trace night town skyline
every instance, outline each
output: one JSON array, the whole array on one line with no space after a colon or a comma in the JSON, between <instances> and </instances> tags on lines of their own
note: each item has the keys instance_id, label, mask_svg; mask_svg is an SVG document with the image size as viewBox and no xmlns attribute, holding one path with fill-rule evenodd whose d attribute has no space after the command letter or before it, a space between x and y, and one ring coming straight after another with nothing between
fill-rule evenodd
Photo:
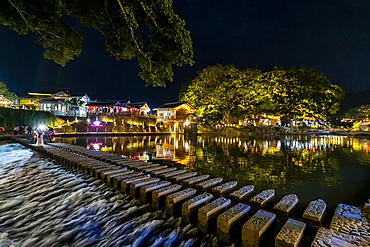
<instances>
[{"instance_id":1,"label":"night town skyline","mask_svg":"<svg viewBox=\"0 0 370 247\"><path fill-rule=\"evenodd\" d=\"M362 1L342 2L321 1L316 3L300 1L268 2L264 1L240 3L236 1L204 1L200 2L188 1L175 1L173 5L174 11L185 21L193 42L194 58L194 66L174 67L174 83L168 82L166 88L145 86L145 82L138 77L139 67L136 60L128 61L122 60L118 61L105 50L105 38L97 30L84 26L76 19L69 18L68 21L84 39L81 55L63 67L43 58L43 48L35 42L35 34L19 35L5 26L0 26L0 79L8 86L9 90L20 95L46 87L70 88L72 92L87 93L91 98L108 99L125 99L133 101L146 101L152 107L168 102L177 101L181 85L196 76L198 71L208 66L219 64L226 65L231 63L243 68L258 66L263 71L269 70L276 66L287 67L297 66L314 67L330 78L332 83L337 85L347 92L359 92L369 89L370 65L367 60L370 55L370 25L368 21L370 14L370 4Z\"/></svg>"}]
</instances>

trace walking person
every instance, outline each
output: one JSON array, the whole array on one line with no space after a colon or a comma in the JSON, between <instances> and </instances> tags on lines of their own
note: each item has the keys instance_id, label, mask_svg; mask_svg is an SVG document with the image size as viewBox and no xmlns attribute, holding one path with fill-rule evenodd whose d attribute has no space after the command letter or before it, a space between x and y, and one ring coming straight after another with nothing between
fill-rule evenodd
<instances>
[{"instance_id":1,"label":"walking person","mask_svg":"<svg viewBox=\"0 0 370 247\"><path fill-rule=\"evenodd\" d=\"M36 146L43 146L44 142L43 141L43 137L44 133L43 129L41 129L40 127L36 129L36 130L37 139Z\"/></svg>"}]
</instances>

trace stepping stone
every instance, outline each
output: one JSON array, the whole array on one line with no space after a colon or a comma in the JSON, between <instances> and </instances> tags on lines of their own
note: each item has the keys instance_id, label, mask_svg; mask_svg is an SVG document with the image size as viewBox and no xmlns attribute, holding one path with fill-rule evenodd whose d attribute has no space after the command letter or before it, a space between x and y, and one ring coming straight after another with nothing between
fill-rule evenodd
<instances>
[{"instance_id":1,"label":"stepping stone","mask_svg":"<svg viewBox=\"0 0 370 247\"><path fill-rule=\"evenodd\" d=\"M158 182L161 180L158 178L149 178L149 177L146 179L140 180L130 183L130 196L134 198L135 198L137 194L141 194L136 192L140 192L141 191L137 191L139 187L140 188L142 186Z\"/></svg>"},{"instance_id":2,"label":"stepping stone","mask_svg":"<svg viewBox=\"0 0 370 247\"><path fill-rule=\"evenodd\" d=\"M151 168L159 166L159 164L148 164L150 165L145 165L137 167L137 168L135 169L140 171L144 169Z\"/></svg>"},{"instance_id":3,"label":"stepping stone","mask_svg":"<svg viewBox=\"0 0 370 247\"><path fill-rule=\"evenodd\" d=\"M326 204L322 199L319 199L315 201L311 201L306 209L303 214L303 218L305 218L314 221L321 222L323 215L325 214L327 205Z\"/></svg>"},{"instance_id":4,"label":"stepping stone","mask_svg":"<svg viewBox=\"0 0 370 247\"><path fill-rule=\"evenodd\" d=\"M106 182L108 186L112 186L113 184L113 178L116 177L122 176L130 174L133 174L133 171L124 171L120 172L111 174L107 174L106 178Z\"/></svg>"},{"instance_id":5,"label":"stepping stone","mask_svg":"<svg viewBox=\"0 0 370 247\"><path fill-rule=\"evenodd\" d=\"M243 219L250 210L250 206L242 203L238 203L238 204L219 215L217 219L217 234L222 242L223 242L228 245L232 244L231 243L230 235L231 231L230 232L231 227L235 226L239 221L240 224L240 220Z\"/></svg>"},{"instance_id":6,"label":"stepping stone","mask_svg":"<svg viewBox=\"0 0 370 247\"><path fill-rule=\"evenodd\" d=\"M275 247L296 247L300 244L306 225L305 223L289 218L283 227L280 231L275 239Z\"/></svg>"},{"instance_id":7,"label":"stepping stone","mask_svg":"<svg viewBox=\"0 0 370 247\"><path fill-rule=\"evenodd\" d=\"M151 192L157 189L168 186L171 184L169 181L163 181L159 182L142 186L140 189L140 201L143 203L145 203L151 200L151 195L153 194L148 192Z\"/></svg>"},{"instance_id":8,"label":"stepping stone","mask_svg":"<svg viewBox=\"0 0 370 247\"><path fill-rule=\"evenodd\" d=\"M144 179L148 179L148 177L146 176L139 176L137 177L133 177L124 179L120 182L121 186L121 187L120 191L125 194L129 193L130 183L137 181L144 180Z\"/></svg>"},{"instance_id":9,"label":"stepping stone","mask_svg":"<svg viewBox=\"0 0 370 247\"><path fill-rule=\"evenodd\" d=\"M187 201L182 204L182 218L185 223L189 223L190 221L190 214L193 213L197 213L197 209L198 209L203 206L210 201L213 197L214 196L210 193L204 192L204 193L197 196Z\"/></svg>"},{"instance_id":10,"label":"stepping stone","mask_svg":"<svg viewBox=\"0 0 370 247\"><path fill-rule=\"evenodd\" d=\"M205 180L209 178L209 176L207 173L206 175L196 176L197 177L192 177L183 181L183 183L190 185L201 181Z\"/></svg>"},{"instance_id":11,"label":"stepping stone","mask_svg":"<svg viewBox=\"0 0 370 247\"><path fill-rule=\"evenodd\" d=\"M320 227L316 234L316 235L311 245L311 247L320 247L324 246L333 247L345 247L370 246L369 242L361 236L351 235L343 233L339 233L332 230L326 229L322 227Z\"/></svg>"},{"instance_id":12,"label":"stepping stone","mask_svg":"<svg viewBox=\"0 0 370 247\"><path fill-rule=\"evenodd\" d=\"M275 220L276 216L275 214L262 210L260 210L255 214L243 225L242 232L242 246L245 247L251 247L249 246L257 247L263 235L274 220Z\"/></svg>"},{"instance_id":13,"label":"stepping stone","mask_svg":"<svg viewBox=\"0 0 370 247\"><path fill-rule=\"evenodd\" d=\"M165 187L152 191L152 208L156 209L156 210L165 205L161 205L164 204L164 197L169 194L177 191L181 189L181 185L175 184ZM162 202L163 200L163 204Z\"/></svg>"},{"instance_id":14,"label":"stepping stone","mask_svg":"<svg viewBox=\"0 0 370 247\"><path fill-rule=\"evenodd\" d=\"M207 233L209 224L211 219L215 219L218 215L222 213L224 209L225 209L231 204L231 200L223 197L221 197L217 199L206 205L202 207L198 210L198 229L204 233Z\"/></svg>"},{"instance_id":15,"label":"stepping stone","mask_svg":"<svg viewBox=\"0 0 370 247\"><path fill-rule=\"evenodd\" d=\"M237 185L237 181L230 181L232 182L228 182L218 186L214 188L212 188L212 191L220 194L224 193L236 187Z\"/></svg>"},{"instance_id":16,"label":"stepping stone","mask_svg":"<svg viewBox=\"0 0 370 247\"><path fill-rule=\"evenodd\" d=\"M176 170L171 172L160 174L161 177L168 178L181 174L188 172L185 170Z\"/></svg>"},{"instance_id":17,"label":"stepping stone","mask_svg":"<svg viewBox=\"0 0 370 247\"><path fill-rule=\"evenodd\" d=\"M338 204L338 205L334 212L334 215L331 222L330 227L331 230L334 230L339 233L343 233L353 235L357 235L363 237L368 240L370 246L370 234L369 230L370 226L368 221L365 215L361 209L357 207L345 204ZM363 210L366 211L366 202Z\"/></svg>"},{"instance_id":18,"label":"stepping stone","mask_svg":"<svg viewBox=\"0 0 370 247\"><path fill-rule=\"evenodd\" d=\"M292 211L292 210L297 204L299 200L298 201L298 196L294 194L290 194L285 196L272 208L282 211L288 214Z\"/></svg>"},{"instance_id":19,"label":"stepping stone","mask_svg":"<svg viewBox=\"0 0 370 247\"><path fill-rule=\"evenodd\" d=\"M95 175L95 178L98 179L96 180L101 179L101 173L104 172L111 171L115 171L119 170L119 168L115 166L111 166L113 167L101 168L97 169L94 171Z\"/></svg>"},{"instance_id":20,"label":"stepping stone","mask_svg":"<svg viewBox=\"0 0 370 247\"><path fill-rule=\"evenodd\" d=\"M182 202L187 199L191 197L197 193L196 189L191 188L187 188L185 189L169 195L166 198L165 207L165 211L170 215L174 215L175 208L175 204L179 205Z\"/></svg>"},{"instance_id":21,"label":"stepping stone","mask_svg":"<svg viewBox=\"0 0 370 247\"><path fill-rule=\"evenodd\" d=\"M229 196L236 198L236 199L241 200L250 194L250 193L254 191L254 186L252 185L249 185L245 186L231 193Z\"/></svg>"},{"instance_id":22,"label":"stepping stone","mask_svg":"<svg viewBox=\"0 0 370 247\"><path fill-rule=\"evenodd\" d=\"M107 182L107 176L113 174L119 174L125 172L132 172L127 170L128 169L116 169L118 170L114 170L102 171L101 170L100 175L102 182Z\"/></svg>"},{"instance_id":23,"label":"stepping stone","mask_svg":"<svg viewBox=\"0 0 370 247\"><path fill-rule=\"evenodd\" d=\"M188 178L193 177L197 175L197 172L186 172L186 173L169 178L178 182Z\"/></svg>"},{"instance_id":24,"label":"stepping stone","mask_svg":"<svg viewBox=\"0 0 370 247\"><path fill-rule=\"evenodd\" d=\"M112 182L113 188L114 188L118 190L120 190L121 186L121 183L120 182L125 179L133 177L138 177L142 175L139 173L131 173L129 174L119 176L115 177L117 176L112 177L111 184Z\"/></svg>"},{"instance_id":25,"label":"stepping stone","mask_svg":"<svg viewBox=\"0 0 370 247\"><path fill-rule=\"evenodd\" d=\"M275 190L271 190L273 189L269 190L266 190L261 192L252 198L251 197L250 202L252 202L258 204L262 206L266 204L269 201L274 198L275 194Z\"/></svg>"},{"instance_id":26,"label":"stepping stone","mask_svg":"<svg viewBox=\"0 0 370 247\"><path fill-rule=\"evenodd\" d=\"M161 174L177 170L177 169L176 167L172 167L172 168L161 169L159 170L151 171L150 173L156 176L160 175Z\"/></svg>"},{"instance_id":27,"label":"stepping stone","mask_svg":"<svg viewBox=\"0 0 370 247\"><path fill-rule=\"evenodd\" d=\"M150 168L143 169L143 171L148 173L156 170L159 170L167 168L167 165L161 165L163 166L158 166Z\"/></svg>"},{"instance_id":28,"label":"stepping stone","mask_svg":"<svg viewBox=\"0 0 370 247\"><path fill-rule=\"evenodd\" d=\"M214 178L212 179L211 179L201 182L197 184L195 185L200 188L205 189L218 184L222 182L223 178Z\"/></svg>"}]
</instances>

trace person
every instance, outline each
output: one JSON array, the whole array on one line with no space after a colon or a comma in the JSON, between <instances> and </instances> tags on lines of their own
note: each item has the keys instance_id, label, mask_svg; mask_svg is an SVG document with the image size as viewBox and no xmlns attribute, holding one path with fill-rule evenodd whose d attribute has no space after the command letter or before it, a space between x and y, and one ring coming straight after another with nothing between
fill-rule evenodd
<instances>
[{"instance_id":1,"label":"person","mask_svg":"<svg viewBox=\"0 0 370 247\"><path fill-rule=\"evenodd\" d=\"M20 126L19 129L18 134L21 135L22 135L24 130L24 126Z\"/></svg>"},{"instance_id":2,"label":"person","mask_svg":"<svg viewBox=\"0 0 370 247\"><path fill-rule=\"evenodd\" d=\"M43 143L43 139L44 132L40 127L36 129L37 141L36 146L43 146L44 142Z\"/></svg>"},{"instance_id":3,"label":"person","mask_svg":"<svg viewBox=\"0 0 370 247\"><path fill-rule=\"evenodd\" d=\"M18 135L19 130L19 126L18 126L14 128L14 135Z\"/></svg>"},{"instance_id":4,"label":"person","mask_svg":"<svg viewBox=\"0 0 370 247\"><path fill-rule=\"evenodd\" d=\"M32 125L28 125L30 126L27 126L27 130L28 134L32 134Z\"/></svg>"},{"instance_id":5,"label":"person","mask_svg":"<svg viewBox=\"0 0 370 247\"><path fill-rule=\"evenodd\" d=\"M49 126L48 129L49 139L50 143L54 137L54 132L53 128Z\"/></svg>"}]
</instances>

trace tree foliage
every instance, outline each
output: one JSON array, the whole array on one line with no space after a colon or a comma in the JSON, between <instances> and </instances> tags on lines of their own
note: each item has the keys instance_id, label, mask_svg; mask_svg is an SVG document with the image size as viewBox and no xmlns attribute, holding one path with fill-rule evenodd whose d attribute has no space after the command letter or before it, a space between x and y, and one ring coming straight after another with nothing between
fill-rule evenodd
<instances>
[{"instance_id":1,"label":"tree foliage","mask_svg":"<svg viewBox=\"0 0 370 247\"><path fill-rule=\"evenodd\" d=\"M0 95L2 95L6 98L12 101L14 101L18 98L16 94L9 91L6 85L1 80L0 83Z\"/></svg>"},{"instance_id":2,"label":"tree foliage","mask_svg":"<svg viewBox=\"0 0 370 247\"><path fill-rule=\"evenodd\" d=\"M355 120L369 120L370 116L370 104L366 104L368 105L363 105L356 108L351 109L346 112L345 115L346 117L351 118Z\"/></svg>"},{"instance_id":3,"label":"tree foliage","mask_svg":"<svg viewBox=\"0 0 370 247\"><path fill-rule=\"evenodd\" d=\"M197 77L183 86L179 97L181 101L187 101L197 109L199 115L209 123L215 123L220 122L229 123L230 119L255 109L255 106L259 104L260 100L264 97L262 83L255 83L261 77L261 72L257 69L240 69L233 65L222 66L218 65L208 67L199 72Z\"/></svg>"},{"instance_id":4,"label":"tree foliage","mask_svg":"<svg viewBox=\"0 0 370 247\"><path fill-rule=\"evenodd\" d=\"M7 26L21 34L25 34L31 31L37 35L37 42L46 49L44 57L64 66L67 62L80 54L81 50L82 38L63 18L64 14L76 17L84 24L98 29L106 38L106 47L109 52L118 59L137 59L142 70L139 74L142 79L146 81L148 85L165 86L167 80L172 81L173 74L172 65L181 66L185 64L193 64L192 59L193 55L191 39L189 33L185 28L185 22L175 14L172 8L172 0L157 1L153 0L131 0L127 1L117 0L5 0L0 2L0 23Z\"/></svg>"},{"instance_id":5,"label":"tree foliage","mask_svg":"<svg viewBox=\"0 0 370 247\"><path fill-rule=\"evenodd\" d=\"M336 113L339 109L340 102L344 96L344 91L338 86L331 84L330 79L328 78L322 73L313 68L293 67L288 69L280 68L276 68L269 72L266 72L271 83L275 85L272 95L273 102L275 109L275 114L280 115L288 119L293 119L307 117L313 117L317 120L326 118Z\"/></svg>"},{"instance_id":6,"label":"tree foliage","mask_svg":"<svg viewBox=\"0 0 370 247\"><path fill-rule=\"evenodd\" d=\"M205 68L194 79L183 86L179 98L183 101L187 101L197 108L199 116L209 122L218 123L229 123L231 118L237 118L241 119L247 116L265 114L277 115L287 119L294 119L306 117L313 117L318 120L326 118L336 113L339 108L340 101L344 96L344 92L337 86L331 84L329 79L323 74L315 69L311 68L293 67L288 69L282 68L276 68L270 71L264 72L254 68L244 69L237 68L235 65L218 65Z\"/></svg>"},{"instance_id":7,"label":"tree foliage","mask_svg":"<svg viewBox=\"0 0 370 247\"><path fill-rule=\"evenodd\" d=\"M0 126L5 128L7 132L11 132L15 126L27 126L29 125L36 126L40 124L51 125L55 125L58 123L58 119L53 113L45 111L27 110L19 109L15 109L0 107Z\"/></svg>"}]
</instances>

